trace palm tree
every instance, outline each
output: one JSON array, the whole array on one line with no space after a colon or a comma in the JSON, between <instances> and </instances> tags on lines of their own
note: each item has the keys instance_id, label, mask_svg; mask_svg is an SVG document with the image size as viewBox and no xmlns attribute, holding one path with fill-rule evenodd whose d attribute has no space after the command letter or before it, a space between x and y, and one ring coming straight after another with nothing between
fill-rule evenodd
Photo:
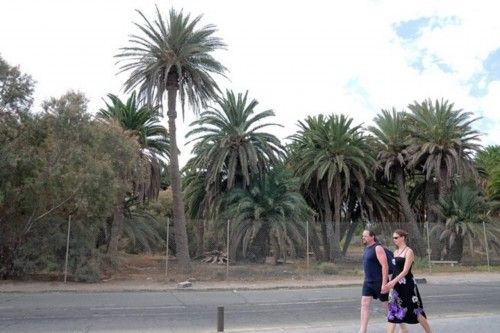
<instances>
[{"instance_id":1,"label":"palm tree","mask_svg":"<svg viewBox=\"0 0 500 333\"><path fill-rule=\"evenodd\" d=\"M281 166L277 166L263 176L255 179L247 189L235 188L226 194L221 203L224 209L222 220L231 219L231 257L235 258L237 254L256 261L262 261L268 253L270 244L274 252L275 262L281 257L286 261L286 256L289 251L293 256L305 248L305 221L312 218L313 213L299 192L299 182Z\"/></svg>"},{"instance_id":2,"label":"palm tree","mask_svg":"<svg viewBox=\"0 0 500 333\"><path fill-rule=\"evenodd\" d=\"M190 126L197 126L186 135L186 137L197 136L190 142L196 142L193 151L194 156L193 166L207 172L207 186L216 182L225 182L228 190L237 185L244 187L249 186L251 176L265 173L284 156L284 148L277 137L272 134L260 131L264 128L271 126L282 126L274 123L260 123L267 118L274 116L274 112L270 110L255 112L258 102L254 99L248 102L248 91L243 96L240 92L236 97L233 92L228 90L223 98L218 101L218 108L211 108L201 114L199 119L193 122Z\"/></svg>"},{"instance_id":3,"label":"palm tree","mask_svg":"<svg viewBox=\"0 0 500 333\"><path fill-rule=\"evenodd\" d=\"M209 102L215 99L219 88L212 75L217 74L224 75L226 68L211 55L215 51L226 47L220 38L214 36L216 29L214 25L198 26L202 16L191 19L190 15L171 9L166 21L156 7L156 19L152 22L145 17L142 12L138 11L145 23L136 25L142 35L133 35L130 40L132 46L122 48L117 57L125 61L120 71L131 71L130 75L125 84L126 92L138 88L139 96L162 107L165 93L168 99L168 117L170 144L170 172L174 206L174 223L176 242L176 254L180 265L184 271L190 271L190 261L182 195L178 156L179 152L176 139L176 123L177 113L176 109L177 93L179 93L183 113L186 98L194 113L198 113L200 107L206 107Z\"/></svg>"},{"instance_id":4,"label":"palm tree","mask_svg":"<svg viewBox=\"0 0 500 333\"><path fill-rule=\"evenodd\" d=\"M495 145L493 146L488 146L479 152L476 159L478 166L483 173L482 176L484 179L483 184L487 198L493 203L492 207L491 216L500 213L500 145Z\"/></svg>"},{"instance_id":5,"label":"palm tree","mask_svg":"<svg viewBox=\"0 0 500 333\"><path fill-rule=\"evenodd\" d=\"M482 240L483 238L482 221L490 221L486 214L489 209L489 205L476 189L467 184L460 184L435 208L439 215L446 221L444 230L440 234L440 239L446 241L448 253L448 259L460 261L462 257L464 242L469 244L471 256L474 252L474 240L479 240L484 247ZM492 226L488 231L488 244L494 247L498 251L500 245L495 235L500 231L497 226Z\"/></svg>"},{"instance_id":6,"label":"palm tree","mask_svg":"<svg viewBox=\"0 0 500 333\"><path fill-rule=\"evenodd\" d=\"M345 257L355 231L360 222L380 225L382 228L388 222L394 221L394 212L398 212L398 202L396 189L389 183L383 180L381 175L375 173L367 178L362 188L354 178L345 201L345 229L342 233L344 239L342 253Z\"/></svg>"},{"instance_id":7,"label":"palm tree","mask_svg":"<svg viewBox=\"0 0 500 333\"><path fill-rule=\"evenodd\" d=\"M162 244L163 239L160 236L160 224L157 218L151 214L145 211L140 208L140 201L136 198L128 198L124 204L124 213L125 217L123 230L128 239L128 248L132 253L136 253L140 251L146 251L150 252L152 249L156 249L158 244Z\"/></svg>"},{"instance_id":8,"label":"palm tree","mask_svg":"<svg viewBox=\"0 0 500 333\"><path fill-rule=\"evenodd\" d=\"M213 184L213 186L206 187L206 171L200 171L193 167L192 164L193 159L191 159L184 168L183 187L183 193L186 204L186 211L187 217L196 222L197 238L196 255L199 256L203 255L205 248L204 240L205 228L209 218L213 216L211 210L211 208L216 206L219 198L220 192L218 184Z\"/></svg>"},{"instance_id":9,"label":"palm tree","mask_svg":"<svg viewBox=\"0 0 500 333\"><path fill-rule=\"evenodd\" d=\"M202 238L205 222L210 217L214 217L218 214L215 209L211 210L222 194L235 186L246 187L250 184L250 177L261 175L270 169L272 165L276 164L283 155L283 147L278 139L273 135L259 130L276 124L261 122L275 114L270 110L259 112L254 111L259 103L254 99L248 102L248 93L235 95L232 91L227 91L225 96L218 100L218 107L209 109L201 114L199 119L190 125L195 127L185 137L194 137L191 142L196 142L193 151L194 157L188 162L184 190L187 202L187 211L190 216L198 221L199 252L203 249Z\"/></svg>"},{"instance_id":10,"label":"palm tree","mask_svg":"<svg viewBox=\"0 0 500 333\"><path fill-rule=\"evenodd\" d=\"M421 103L415 102L407 107L412 111L406 117L410 139L408 150L411 155L409 165L411 167L420 167L425 171L428 182L433 176L438 184L439 199L443 200L451 189L451 180L463 178L466 174L475 173L475 168L472 162L472 155L481 148L478 143L480 133L470 127L477 118L471 118L472 113L454 109L454 104L447 101L437 101L433 104L431 100L427 100Z\"/></svg>"},{"instance_id":11,"label":"palm tree","mask_svg":"<svg viewBox=\"0 0 500 333\"><path fill-rule=\"evenodd\" d=\"M108 94L109 102L106 102L106 108L99 111L96 118L105 121L117 121L121 127L128 131L137 138L141 149L138 153L144 167L136 170L130 170L130 174L122 176L131 180L133 184L132 188L133 190L132 197L142 202L152 199L157 197L161 186L161 169L164 163L162 159L168 158L169 154L169 141L167 137L167 131L159 122L159 116L158 109L143 105L139 105L136 98L136 94L133 92L124 104L116 95ZM124 217L124 203L126 194L124 193L122 197L118 198L115 206L111 231L110 241L108 249L109 253L115 253L117 249L119 239L123 231Z\"/></svg>"},{"instance_id":12,"label":"palm tree","mask_svg":"<svg viewBox=\"0 0 500 333\"><path fill-rule=\"evenodd\" d=\"M442 100L433 102L429 99L421 103L415 102L407 107L412 111L407 114L408 127L410 138L408 150L410 158L408 167L425 172L426 187L425 192L425 203L428 220L435 217L431 214L434 210L432 206L436 206L434 190L437 186L438 201L444 200L450 191L453 182L460 182L465 176L477 173L471 156L479 149L478 141L479 133L471 128L471 124L478 118L471 118L472 113L454 109L454 104ZM432 258L437 260L444 245L438 238L432 237ZM443 224L439 221L435 229L444 228Z\"/></svg>"},{"instance_id":13,"label":"palm tree","mask_svg":"<svg viewBox=\"0 0 500 333\"><path fill-rule=\"evenodd\" d=\"M391 109L393 111L383 110L378 114L374 120L376 126L370 126L369 129L376 139L375 146L378 153L377 159L379 165L383 168L385 178L390 180L394 177L398 191L398 195L400 204L405 217L410 226L412 235L415 240L415 248L417 255L422 256L425 254L424 249L425 249L424 242L417 224L417 220L409 201L406 186L405 177L407 160L408 134L404 113Z\"/></svg>"},{"instance_id":14,"label":"palm tree","mask_svg":"<svg viewBox=\"0 0 500 333\"><path fill-rule=\"evenodd\" d=\"M342 201L351 186L352 178L356 179L362 191L364 191L365 179L370 176L372 167L375 161L368 151L366 140L361 131L361 126L352 126L352 118L348 118L343 115L332 115L326 118L322 115L306 118L305 122L299 122L300 131L292 136L292 163L296 175L300 175L303 186L307 187L315 185L323 201L324 216L326 220L327 238L330 250L329 259L334 260L341 257L340 244L340 233L341 209ZM331 202L333 198L334 211L332 220ZM334 231L332 223L333 219L335 224Z\"/></svg>"}]
</instances>

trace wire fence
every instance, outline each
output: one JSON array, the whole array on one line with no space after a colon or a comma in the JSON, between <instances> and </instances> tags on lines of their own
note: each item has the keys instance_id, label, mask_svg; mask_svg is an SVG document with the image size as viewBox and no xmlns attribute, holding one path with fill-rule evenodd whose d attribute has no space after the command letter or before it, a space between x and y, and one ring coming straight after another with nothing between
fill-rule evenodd
<instances>
[{"instance_id":1,"label":"wire fence","mask_svg":"<svg viewBox=\"0 0 500 333\"><path fill-rule=\"evenodd\" d=\"M459 224L451 226L443 223L418 223L414 225L402 222L384 223L341 223L339 236L335 237L335 224L315 221L304 221L301 227L288 227L286 223L271 225L261 221L249 221L245 224L236 224L229 220L222 221L188 220L190 240L190 248L194 259L201 262L226 266L226 277L230 276L231 266L240 266L265 263L277 265L300 261L308 271L322 262L332 262L339 265L346 264L360 265L363 247L360 236L365 228L375 231L381 243L394 250L392 235L395 230L402 229L409 233L408 245L414 249L417 264L420 268L427 267L431 272L434 267L446 265L487 266L488 271L492 265L500 265L500 225L496 223ZM339 256L332 260L328 255L339 252Z\"/></svg>"}]
</instances>

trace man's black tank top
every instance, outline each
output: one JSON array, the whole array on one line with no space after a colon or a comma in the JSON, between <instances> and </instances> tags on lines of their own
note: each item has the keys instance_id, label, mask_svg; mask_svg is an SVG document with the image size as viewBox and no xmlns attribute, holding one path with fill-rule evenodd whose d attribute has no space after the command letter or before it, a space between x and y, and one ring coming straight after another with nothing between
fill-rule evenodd
<instances>
[{"instance_id":1,"label":"man's black tank top","mask_svg":"<svg viewBox=\"0 0 500 333\"><path fill-rule=\"evenodd\" d=\"M370 282L380 282L382 279L382 269L380 264L377 258L375 248L381 244L376 243L371 246L365 248L363 255L363 262L365 277L365 281Z\"/></svg>"}]
</instances>

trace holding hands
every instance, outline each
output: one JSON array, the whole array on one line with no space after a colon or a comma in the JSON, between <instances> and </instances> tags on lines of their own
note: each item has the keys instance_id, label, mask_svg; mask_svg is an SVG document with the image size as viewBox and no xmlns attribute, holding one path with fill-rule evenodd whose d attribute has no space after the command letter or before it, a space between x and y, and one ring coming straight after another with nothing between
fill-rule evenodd
<instances>
[{"instance_id":1,"label":"holding hands","mask_svg":"<svg viewBox=\"0 0 500 333\"><path fill-rule=\"evenodd\" d=\"M382 287L382 293L387 293L391 290L390 289L394 288L394 287L396 283L396 282L397 281L393 280L391 281L390 281L384 285Z\"/></svg>"}]
</instances>

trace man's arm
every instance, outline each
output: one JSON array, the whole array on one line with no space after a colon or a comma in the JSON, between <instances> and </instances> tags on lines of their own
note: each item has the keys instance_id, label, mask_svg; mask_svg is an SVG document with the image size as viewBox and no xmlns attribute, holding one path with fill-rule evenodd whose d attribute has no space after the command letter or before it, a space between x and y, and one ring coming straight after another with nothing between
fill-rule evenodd
<instances>
[{"instance_id":1,"label":"man's arm","mask_svg":"<svg viewBox=\"0 0 500 333\"><path fill-rule=\"evenodd\" d=\"M384 249L382 245L377 245L375 249L376 255L379 262L382 268L382 286L384 286L388 281L388 266L387 257Z\"/></svg>"}]
</instances>

